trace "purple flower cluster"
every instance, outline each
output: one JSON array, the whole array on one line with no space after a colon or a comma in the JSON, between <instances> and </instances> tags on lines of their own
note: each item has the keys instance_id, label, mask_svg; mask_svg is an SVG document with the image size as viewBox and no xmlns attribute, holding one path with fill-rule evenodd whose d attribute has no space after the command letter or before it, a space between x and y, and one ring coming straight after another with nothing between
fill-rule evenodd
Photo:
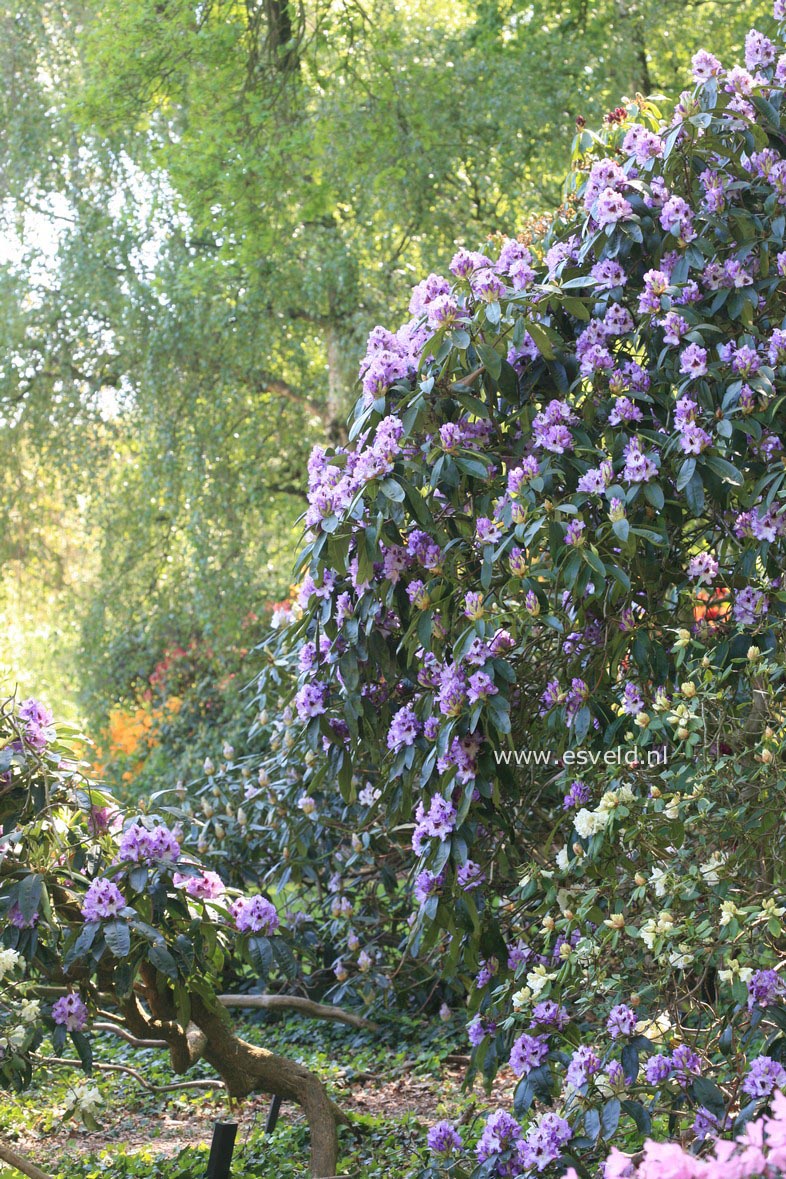
<instances>
[{"instance_id":1,"label":"purple flower cluster","mask_svg":"<svg viewBox=\"0 0 786 1179\"><path fill-rule=\"evenodd\" d=\"M150 829L139 821L134 821L123 833L119 841L118 859L125 862L176 862L180 855L180 846L176 837L165 825L161 824Z\"/></svg>"},{"instance_id":2,"label":"purple flower cluster","mask_svg":"<svg viewBox=\"0 0 786 1179\"><path fill-rule=\"evenodd\" d=\"M413 894L417 902L422 905L432 896L435 896L444 883L444 873L434 874L428 870L424 870L418 874L415 880L413 890Z\"/></svg>"},{"instance_id":3,"label":"purple flower cluster","mask_svg":"<svg viewBox=\"0 0 786 1179\"><path fill-rule=\"evenodd\" d=\"M584 806L590 802L591 798L591 791L589 785L581 780L576 780L571 783L570 787L563 800L563 809L567 811L574 808Z\"/></svg>"},{"instance_id":4,"label":"purple flower cluster","mask_svg":"<svg viewBox=\"0 0 786 1179\"><path fill-rule=\"evenodd\" d=\"M532 1011L530 1027L543 1026L552 1026L558 1030L564 1029L570 1021L570 1015L566 1008L551 1000L544 1000L535 1005Z\"/></svg>"},{"instance_id":5,"label":"purple flower cluster","mask_svg":"<svg viewBox=\"0 0 786 1179\"><path fill-rule=\"evenodd\" d=\"M484 1018L477 1013L467 1026L467 1031L469 1042L472 1047L478 1047L486 1038L494 1035L496 1031L496 1022L488 1018Z\"/></svg>"},{"instance_id":6,"label":"purple flower cluster","mask_svg":"<svg viewBox=\"0 0 786 1179\"><path fill-rule=\"evenodd\" d=\"M457 815L455 807L441 795L435 794L430 800L428 812L422 802L418 803L415 814L415 828L412 838L412 847L417 855L421 855L426 845L426 839L436 838L443 841L450 835L454 828Z\"/></svg>"},{"instance_id":7,"label":"purple flower cluster","mask_svg":"<svg viewBox=\"0 0 786 1179\"><path fill-rule=\"evenodd\" d=\"M752 1061L747 1075L742 1086L744 1092L755 1098L770 1096L776 1088L783 1088L786 1084L786 1070L781 1063L768 1056L761 1056Z\"/></svg>"},{"instance_id":8,"label":"purple flower cluster","mask_svg":"<svg viewBox=\"0 0 786 1179\"><path fill-rule=\"evenodd\" d=\"M403 747L412 746L422 727L411 705L402 707L394 716L387 734L387 745L390 750L397 751Z\"/></svg>"},{"instance_id":9,"label":"purple flower cluster","mask_svg":"<svg viewBox=\"0 0 786 1179\"><path fill-rule=\"evenodd\" d=\"M503 1110L497 1110L488 1117L476 1147L476 1154L479 1162L483 1163L497 1155L516 1150L522 1139L522 1131L518 1121ZM517 1162L511 1161L497 1165L496 1172L498 1176L511 1176L520 1173Z\"/></svg>"},{"instance_id":10,"label":"purple flower cluster","mask_svg":"<svg viewBox=\"0 0 786 1179\"><path fill-rule=\"evenodd\" d=\"M86 1005L79 995L73 992L59 998L53 1003L51 1011L53 1021L58 1025L64 1026L69 1031L82 1031L88 1024L88 1010Z\"/></svg>"},{"instance_id":11,"label":"purple flower cluster","mask_svg":"<svg viewBox=\"0 0 786 1179\"><path fill-rule=\"evenodd\" d=\"M573 437L568 427L579 420L570 406L558 400L552 400L544 410L536 415L533 421L533 445L559 455L573 449L574 445Z\"/></svg>"},{"instance_id":12,"label":"purple flower cluster","mask_svg":"<svg viewBox=\"0 0 786 1179\"><path fill-rule=\"evenodd\" d=\"M619 1004L612 1008L607 1019L606 1026L611 1038L615 1039L620 1036L630 1036L634 1034L637 1018L635 1012L625 1004Z\"/></svg>"},{"instance_id":13,"label":"purple flower cluster","mask_svg":"<svg viewBox=\"0 0 786 1179\"><path fill-rule=\"evenodd\" d=\"M524 1141L519 1148L519 1158L525 1170L541 1172L548 1166L560 1159L564 1146L571 1140L572 1132L568 1121L555 1113L551 1112L545 1114L529 1128Z\"/></svg>"},{"instance_id":14,"label":"purple flower cluster","mask_svg":"<svg viewBox=\"0 0 786 1179\"><path fill-rule=\"evenodd\" d=\"M173 876L173 885L184 889L187 894L195 899L204 900L211 900L220 897L225 891L224 882L216 872L208 870L201 870L198 875L187 875L176 872Z\"/></svg>"},{"instance_id":15,"label":"purple flower cluster","mask_svg":"<svg viewBox=\"0 0 786 1179\"><path fill-rule=\"evenodd\" d=\"M470 891L479 887L485 882L486 875L478 864L471 860L467 860L465 864L458 868L456 875L458 885L464 891Z\"/></svg>"},{"instance_id":16,"label":"purple flower cluster","mask_svg":"<svg viewBox=\"0 0 786 1179\"><path fill-rule=\"evenodd\" d=\"M125 907L126 903L124 898L118 887L111 881L99 878L94 880L87 889L82 903L81 912L84 920L89 922L116 917Z\"/></svg>"},{"instance_id":17,"label":"purple flower cluster","mask_svg":"<svg viewBox=\"0 0 786 1179\"><path fill-rule=\"evenodd\" d=\"M736 594L732 610L733 616L737 622L743 625L754 625L768 612L769 604L767 596L761 591L751 586L747 586Z\"/></svg>"},{"instance_id":18,"label":"purple flower cluster","mask_svg":"<svg viewBox=\"0 0 786 1179\"><path fill-rule=\"evenodd\" d=\"M36 751L40 751L56 739L53 713L40 701L32 697L19 704L17 711L18 719L24 726L23 734L26 744Z\"/></svg>"},{"instance_id":19,"label":"purple flower cluster","mask_svg":"<svg viewBox=\"0 0 786 1179\"><path fill-rule=\"evenodd\" d=\"M6 916L10 925L19 929L24 929L33 928L37 923L39 916L38 912L33 912L29 917L25 917L18 904L15 903L10 906Z\"/></svg>"},{"instance_id":20,"label":"purple flower cluster","mask_svg":"<svg viewBox=\"0 0 786 1179\"><path fill-rule=\"evenodd\" d=\"M311 682L304 685L297 693L295 697L295 705L299 719L304 721L323 714L326 712L328 689L326 684L319 682Z\"/></svg>"},{"instance_id":21,"label":"purple flower cluster","mask_svg":"<svg viewBox=\"0 0 786 1179\"><path fill-rule=\"evenodd\" d=\"M566 1071L566 1079L567 1083L579 1088L586 1084L590 1078L600 1070L601 1061L592 1048L586 1045L580 1045L573 1054Z\"/></svg>"},{"instance_id":22,"label":"purple flower cluster","mask_svg":"<svg viewBox=\"0 0 786 1179\"><path fill-rule=\"evenodd\" d=\"M773 1005L786 994L786 985L780 974L770 969L763 969L755 972L747 982L748 994L747 1006L749 1010L753 1010L754 1006L765 1007Z\"/></svg>"},{"instance_id":23,"label":"purple flower cluster","mask_svg":"<svg viewBox=\"0 0 786 1179\"><path fill-rule=\"evenodd\" d=\"M239 897L232 904L230 908L231 915L239 932L260 933L266 936L272 935L279 926L279 919L273 904L262 896L256 895L252 897Z\"/></svg>"},{"instance_id":24,"label":"purple flower cluster","mask_svg":"<svg viewBox=\"0 0 786 1179\"><path fill-rule=\"evenodd\" d=\"M453 1153L461 1150L463 1146L463 1141L460 1135L452 1124L446 1120L442 1120L429 1129L427 1141L430 1152L446 1157Z\"/></svg>"},{"instance_id":25,"label":"purple flower cluster","mask_svg":"<svg viewBox=\"0 0 786 1179\"><path fill-rule=\"evenodd\" d=\"M687 1045L681 1044L676 1047L670 1056L661 1054L650 1057L644 1067L644 1074L648 1084L657 1085L668 1079L675 1079L684 1087L690 1083L691 1077L701 1075L701 1060L697 1053Z\"/></svg>"},{"instance_id":26,"label":"purple flower cluster","mask_svg":"<svg viewBox=\"0 0 786 1179\"><path fill-rule=\"evenodd\" d=\"M703 552L691 558L688 567L688 577L699 585L712 583L718 575L719 567L718 561L709 553Z\"/></svg>"},{"instance_id":27,"label":"purple flower cluster","mask_svg":"<svg viewBox=\"0 0 786 1179\"><path fill-rule=\"evenodd\" d=\"M534 1036L524 1033L516 1039L512 1047L509 1060L510 1067L517 1076L525 1075L541 1064L547 1059L549 1051L548 1039L544 1036Z\"/></svg>"},{"instance_id":28,"label":"purple flower cluster","mask_svg":"<svg viewBox=\"0 0 786 1179\"><path fill-rule=\"evenodd\" d=\"M650 481L658 475L657 459L651 454L642 453L640 438L633 436L625 447L625 463L622 475L624 481L628 483L642 483Z\"/></svg>"}]
</instances>

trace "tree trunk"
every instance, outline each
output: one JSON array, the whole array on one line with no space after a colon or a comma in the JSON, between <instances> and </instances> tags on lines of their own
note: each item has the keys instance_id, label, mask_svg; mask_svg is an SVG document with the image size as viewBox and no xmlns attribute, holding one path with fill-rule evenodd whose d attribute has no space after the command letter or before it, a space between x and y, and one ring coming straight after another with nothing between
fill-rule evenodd
<instances>
[{"instance_id":1,"label":"tree trunk","mask_svg":"<svg viewBox=\"0 0 786 1179\"><path fill-rule=\"evenodd\" d=\"M335 1175L338 1156L337 1123L348 1124L348 1119L329 1098L322 1083L316 1075L293 1061L247 1043L235 1035L226 1010L208 1006L201 997L192 994L192 1018L206 1037L202 1055L216 1070L225 1082L230 1096L241 1099L259 1090L295 1102L303 1109L311 1134L311 1176L321 1179Z\"/></svg>"},{"instance_id":2,"label":"tree trunk","mask_svg":"<svg viewBox=\"0 0 786 1179\"><path fill-rule=\"evenodd\" d=\"M242 1100L255 1092L264 1092L296 1103L303 1109L311 1134L311 1174L317 1179L335 1176L338 1153L337 1124L349 1124L348 1118L328 1096L323 1084L315 1074L289 1059L248 1043L236 1035L230 1016L218 997L209 1002L193 991L190 996L191 1021L185 1029L177 1023L170 994L158 990L156 972L143 963L141 987L137 989L151 1012L152 1019L148 1017L134 994L122 1007L126 1025L135 1036L146 1039L154 1032L168 1043L173 1070L181 1075L199 1059L205 1059L224 1081L230 1097Z\"/></svg>"},{"instance_id":3,"label":"tree trunk","mask_svg":"<svg viewBox=\"0 0 786 1179\"><path fill-rule=\"evenodd\" d=\"M325 338L328 372L328 389L327 414L329 441L336 445L345 444L347 440L346 417L352 401L352 393L356 382L357 374L353 369L353 363L358 359L351 345L345 338L336 324L329 322L325 329Z\"/></svg>"}]
</instances>

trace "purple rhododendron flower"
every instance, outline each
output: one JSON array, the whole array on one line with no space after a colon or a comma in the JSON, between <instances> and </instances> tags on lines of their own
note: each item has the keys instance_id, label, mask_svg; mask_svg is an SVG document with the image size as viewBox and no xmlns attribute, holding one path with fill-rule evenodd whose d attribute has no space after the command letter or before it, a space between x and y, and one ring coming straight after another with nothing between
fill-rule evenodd
<instances>
[{"instance_id":1,"label":"purple rhododendron flower","mask_svg":"<svg viewBox=\"0 0 786 1179\"><path fill-rule=\"evenodd\" d=\"M741 590L736 596L732 610L734 619L743 625L754 625L769 610L769 602L766 595L753 587L749 586Z\"/></svg>"},{"instance_id":2,"label":"purple rhododendron flower","mask_svg":"<svg viewBox=\"0 0 786 1179\"><path fill-rule=\"evenodd\" d=\"M549 1050L548 1039L544 1036L534 1036L524 1033L516 1039L512 1047L509 1062L511 1068L517 1076L522 1076L527 1074L546 1060Z\"/></svg>"},{"instance_id":3,"label":"purple rhododendron flower","mask_svg":"<svg viewBox=\"0 0 786 1179\"><path fill-rule=\"evenodd\" d=\"M549 1112L544 1114L540 1120L529 1127L524 1143L519 1145L519 1157L524 1167L529 1170L534 1169L539 1172L560 1158L562 1149L572 1137L571 1127L568 1121L555 1113Z\"/></svg>"},{"instance_id":4,"label":"purple rhododendron flower","mask_svg":"<svg viewBox=\"0 0 786 1179\"><path fill-rule=\"evenodd\" d=\"M29 918L25 917L18 904L14 903L10 907L7 913L7 920L11 926L20 929L34 928L39 918L38 912L33 912Z\"/></svg>"},{"instance_id":5,"label":"purple rhododendron flower","mask_svg":"<svg viewBox=\"0 0 786 1179\"><path fill-rule=\"evenodd\" d=\"M535 1005L532 1012L530 1027L551 1025L561 1031L570 1021L570 1017L566 1008L551 1000L544 1000Z\"/></svg>"},{"instance_id":6,"label":"purple rhododendron flower","mask_svg":"<svg viewBox=\"0 0 786 1179\"><path fill-rule=\"evenodd\" d=\"M470 1044L475 1047L479 1046L487 1036L491 1036L495 1034L496 1030L496 1023L489 1019L476 1015L467 1026L467 1033Z\"/></svg>"},{"instance_id":7,"label":"purple rhododendron flower","mask_svg":"<svg viewBox=\"0 0 786 1179\"><path fill-rule=\"evenodd\" d=\"M125 906L126 902L118 887L111 881L103 879L96 879L91 884L85 894L81 909L82 916L87 922L116 917Z\"/></svg>"},{"instance_id":8,"label":"purple rhododendron flower","mask_svg":"<svg viewBox=\"0 0 786 1179\"><path fill-rule=\"evenodd\" d=\"M589 786L584 782L580 780L575 780L571 785L563 800L563 809L567 810L586 805L591 800L591 791Z\"/></svg>"},{"instance_id":9,"label":"purple rhododendron flower","mask_svg":"<svg viewBox=\"0 0 786 1179\"><path fill-rule=\"evenodd\" d=\"M591 1047L584 1045L580 1045L573 1054L565 1074L565 1078L567 1082L577 1088L586 1084L590 1077L599 1071L601 1064L600 1059Z\"/></svg>"},{"instance_id":10,"label":"purple rhododendron flower","mask_svg":"<svg viewBox=\"0 0 786 1179\"><path fill-rule=\"evenodd\" d=\"M437 1123L429 1129L427 1140L429 1150L436 1154L447 1156L454 1152L462 1149L463 1141L460 1135L450 1122L444 1120Z\"/></svg>"},{"instance_id":11,"label":"purple rhododendron flower","mask_svg":"<svg viewBox=\"0 0 786 1179\"><path fill-rule=\"evenodd\" d=\"M769 969L755 971L747 982L748 994L747 1006L750 1011L755 1006L766 1007L772 1005L786 993L786 986L783 979L776 971Z\"/></svg>"},{"instance_id":12,"label":"purple rhododendron flower","mask_svg":"<svg viewBox=\"0 0 786 1179\"><path fill-rule=\"evenodd\" d=\"M644 1073L647 1083L651 1085L657 1085L670 1077L672 1072L671 1058L664 1055L655 1055L648 1059L644 1067Z\"/></svg>"},{"instance_id":13,"label":"purple rhododendron flower","mask_svg":"<svg viewBox=\"0 0 786 1179\"><path fill-rule=\"evenodd\" d=\"M633 1035L637 1021L637 1016L631 1008L624 1004L619 1004L612 1008L607 1019L606 1026L612 1039L622 1036L628 1036Z\"/></svg>"},{"instance_id":14,"label":"purple rhododendron flower","mask_svg":"<svg viewBox=\"0 0 786 1179\"><path fill-rule=\"evenodd\" d=\"M486 877L484 872L478 864L471 860L467 860L467 863L458 868L456 875L458 885L465 891L470 891L481 886L485 881Z\"/></svg>"},{"instance_id":15,"label":"purple rhododendron flower","mask_svg":"<svg viewBox=\"0 0 786 1179\"><path fill-rule=\"evenodd\" d=\"M18 706L17 713L19 720L24 723L24 740L32 748L37 751L41 751L56 738L53 713L40 700L30 697Z\"/></svg>"},{"instance_id":16,"label":"purple rhododendron flower","mask_svg":"<svg viewBox=\"0 0 786 1179\"><path fill-rule=\"evenodd\" d=\"M202 870L198 875L192 876L176 872L173 876L172 882L175 887L183 888L188 895L196 899L205 900L215 899L225 893L225 885L222 879L216 872L208 870Z\"/></svg>"},{"instance_id":17,"label":"purple rhododendron flower","mask_svg":"<svg viewBox=\"0 0 786 1179\"><path fill-rule=\"evenodd\" d=\"M273 904L262 896L256 895L252 897L239 897L231 904L230 911L239 932L261 933L269 937L279 926L279 919Z\"/></svg>"},{"instance_id":18,"label":"purple rhododendron flower","mask_svg":"<svg viewBox=\"0 0 786 1179\"><path fill-rule=\"evenodd\" d=\"M387 745L390 750L397 751L403 747L411 747L422 728L411 704L400 709L393 717L387 736Z\"/></svg>"},{"instance_id":19,"label":"purple rhododendron flower","mask_svg":"<svg viewBox=\"0 0 786 1179\"><path fill-rule=\"evenodd\" d=\"M158 825L151 830L141 822L135 821L123 833L119 841L118 857L120 861L141 862L154 862L158 861L171 862L177 861L180 855L180 845L174 834L164 825Z\"/></svg>"},{"instance_id":20,"label":"purple rhododendron flower","mask_svg":"<svg viewBox=\"0 0 786 1179\"><path fill-rule=\"evenodd\" d=\"M768 1056L761 1056L752 1061L747 1075L742 1085L743 1091L755 1098L769 1096L777 1088L783 1088L786 1083L786 1070L781 1063Z\"/></svg>"},{"instance_id":21,"label":"purple rhododendron flower","mask_svg":"<svg viewBox=\"0 0 786 1179\"><path fill-rule=\"evenodd\" d=\"M70 993L61 997L53 1003L51 1012L54 1022L59 1025L65 1026L68 1031L82 1031L88 1024L88 1010L86 1005L79 995L75 993Z\"/></svg>"},{"instance_id":22,"label":"purple rhododendron flower","mask_svg":"<svg viewBox=\"0 0 786 1179\"><path fill-rule=\"evenodd\" d=\"M498 1110L488 1116L476 1148L477 1160L482 1163L496 1155L514 1149L522 1139L522 1131L518 1122L503 1110ZM497 1165L497 1175L506 1176L517 1173L512 1163Z\"/></svg>"},{"instance_id":23,"label":"purple rhododendron flower","mask_svg":"<svg viewBox=\"0 0 786 1179\"><path fill-rule=\"evenodd\" d=\"M299 719L303 721L326 713L326 704L328 689L326 683L311 683L304 685L295 695L295 705Z\"/></svg>"}]
</instances>

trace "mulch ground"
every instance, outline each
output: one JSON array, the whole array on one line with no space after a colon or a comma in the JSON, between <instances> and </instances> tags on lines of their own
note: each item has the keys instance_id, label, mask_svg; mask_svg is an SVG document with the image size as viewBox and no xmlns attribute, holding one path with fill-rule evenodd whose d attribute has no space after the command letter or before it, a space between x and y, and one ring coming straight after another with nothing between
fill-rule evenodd
<instances>
[{"instance_id":1,"label":"mulch ground","mask_svg":"<svg viewBox=\"0 0 786 1179\"><path fill-rule=\"evenodd\" d=\"M133 1110L120 1106L102 1109L100 1130L91 1132L75 1121L60 1123L49 1129L20 1125L13 1146L43 1167L54 1157L79 1156L112 1149L121 1141L126 1150L152 1149L156 1154L175 1155L184 1147L210 1143L214 1119L228 1117L227 1101L202 1098L195 1104L186 1093L174 1093L169 1099L159 1098L146 1109ZM353 1112L391 1119L412 1115L427 1124L437 1121L437 1108L459 1097L464 1068L458 1064L447 1064L440 1079L406 1074L385 1082L366 1076L330 1087L332 1095L350 1116ZM259 1131L265 1126L270 1098L257 1095L232 1112L239 1122L238 1148L252 1130ZM508 1103L512 1078L505 1069L496 1079L490 1097L477 1082L472 1095L480 1110ZM302 1116L297 1106L284 1103L280 1115L281 1120L300 1120Z\"/></svg>"}]
</instances>

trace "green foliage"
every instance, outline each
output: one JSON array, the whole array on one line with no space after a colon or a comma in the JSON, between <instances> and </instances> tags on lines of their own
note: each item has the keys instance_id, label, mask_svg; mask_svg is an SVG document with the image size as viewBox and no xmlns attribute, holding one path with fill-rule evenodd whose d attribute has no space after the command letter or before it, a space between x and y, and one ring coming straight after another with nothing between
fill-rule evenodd
<instances>
[{"instance_id":1,"label":"green foliage","mask_svg":"<svg viewBox=\"0 0 786 1179\"><path fill-rule=\"evenodd\" d=\"M252 9L224 0L200 10L179 0L162 9L151 0L30 0L21 14L13 4L1 5L4 128L2 213L11 246L2 270L2 352L13 360L0 375L4 472L0 499L7 573L24 591L11 607L27 647L41 630L39 585L47 586L47 616L63 617L64 659L77 655L84 709L101 725L110 705L127 694L126 667L137 668L136 647L150 648L154 662L168 645L197 635L219 643L231 641L249 605L283 597L308 444L340 433L355 376L353 357L371 324L404 301L411 277L448 255L457 239L473 244L501 226L519 226L557 201L575 116L594 120L635 90L675 90L692 52L707 38L722 56L740 40L756 5L706 2L685 9L684 3L518 4L329 3ZM45 506L53 494L68 498L67 518L52 519ZM60 576L59 543L64 524L74 541ZM47 523L32 555L30 517Z\"/></svg>"}]
</instances>

